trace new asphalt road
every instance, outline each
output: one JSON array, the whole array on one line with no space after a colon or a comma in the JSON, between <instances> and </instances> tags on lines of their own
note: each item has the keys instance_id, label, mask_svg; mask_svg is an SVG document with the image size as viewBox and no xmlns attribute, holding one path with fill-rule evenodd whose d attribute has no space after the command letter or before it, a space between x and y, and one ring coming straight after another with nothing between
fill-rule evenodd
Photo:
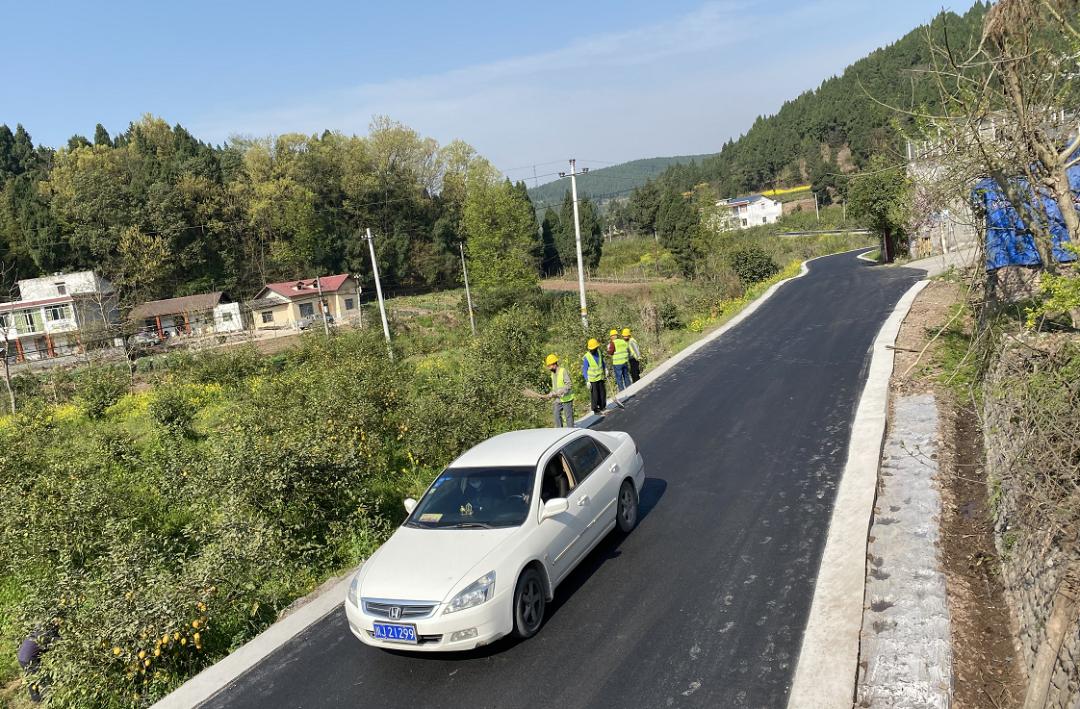
<instances>
[{"instance_id":1,"label":"new asphalt road","mask_svg":"<svg viewBox=\"0 0 1080 709\"><path fill-rule=\"evenodd\" d=\"M517 707L784 707L793 676L858 397L864 383L871 341L903 292L923 274L916 270L877 267L848 253L812 261L809 274L785 285L744 322L699 351L603 421L601 428L629 431L637 441L648 469L640 525L628 538L603 542L558 590L545 625L535 638L521 643L505 641L468 655L411 655L366 648L350 634L342 609L319 621L203 706L239 709L370 707L512 708Z\"/></svg>"}]
</instances>

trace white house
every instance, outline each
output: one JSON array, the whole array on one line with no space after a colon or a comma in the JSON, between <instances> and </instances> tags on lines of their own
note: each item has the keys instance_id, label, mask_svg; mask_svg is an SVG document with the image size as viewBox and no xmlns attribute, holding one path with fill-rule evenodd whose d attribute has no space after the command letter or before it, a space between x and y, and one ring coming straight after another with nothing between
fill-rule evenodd
<instances>
[{"instance_id":1,"label":"white house","mask_svg":"<svg viewBox=\"0 0 1080 709\"><path fill-rule=\"evenodd\" d=\"M220 334L244 330L239 303L230 303L219 290L211 293L196 294L143 303L132 309L129 318L140 331L153 332L162 338L215 333Z\"/></svg>"},{"instance_id":2,"label":"white house","mask_svg":"<svg viewBox=\"0 0 1080 709\"><path fill-rule=\"evenodd\" d=\"M114 290L111 284L91 271L80 271L17 281L20 299L0 304L0 334L8 345L3 354L17 361L43 359L76 353L87 345L88 333L97 332L92 337L100 338L104 324L114 322L117 318Z\"/></svg>"},{"instance_id":3,"label":"white house","mask_svg":"<svg viewBox=\"0 0 1080 709\"><path fill-rule=\"evenodd\" d=\"M721 219L727 228L743 228L776 222L783 214L782 203L760 195L752 195L717 201L716 205L723 215L726 211L727 216Z\"/></svg>"}]
</instances>

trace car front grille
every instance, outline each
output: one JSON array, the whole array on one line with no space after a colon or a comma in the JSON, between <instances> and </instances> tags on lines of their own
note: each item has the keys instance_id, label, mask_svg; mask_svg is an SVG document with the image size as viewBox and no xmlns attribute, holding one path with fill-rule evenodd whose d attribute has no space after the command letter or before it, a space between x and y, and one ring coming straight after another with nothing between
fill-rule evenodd
<instances>
[{"instance_id":1,"label":"car front grille","mask_svg":"<svg viewBox=\"0 0 1080 709\"><path fill-rule=\"evenodd\" d=\"M394 620L413 620L429 617L437 607L438 603L383 600L362 599L363 609L366 614L377 617ZM400 615L394 619L391 612L394 607L400 608Z\"/></svg>"}]
</instances>

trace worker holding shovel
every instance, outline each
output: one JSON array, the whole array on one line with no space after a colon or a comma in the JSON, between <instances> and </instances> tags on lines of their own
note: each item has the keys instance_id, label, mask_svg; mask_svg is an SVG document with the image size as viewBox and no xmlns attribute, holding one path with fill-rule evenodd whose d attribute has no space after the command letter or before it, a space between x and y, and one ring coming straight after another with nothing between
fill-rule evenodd
<instances>
[{"instance_id":1,"label":"worker holding shovel","mask_svg":"<svg viewBox=\"0 0 1080 709\"><path fill-rule=\"evenodd\" d=\"M553 413L554 427L574 427L574 416L573 407L574 395L569 374L565 368L559 364L559 357L555 354L549 354L545 361L546 368L551 372L551 392L545 397L553 400Z\"/></svg>"}]
</instances>

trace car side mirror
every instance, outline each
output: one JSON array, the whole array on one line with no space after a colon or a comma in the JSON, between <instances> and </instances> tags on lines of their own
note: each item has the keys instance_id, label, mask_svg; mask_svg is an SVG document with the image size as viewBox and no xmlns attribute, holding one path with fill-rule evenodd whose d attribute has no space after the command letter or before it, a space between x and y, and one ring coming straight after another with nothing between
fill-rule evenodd
<instances>
[{"instance_id":1,"label":"car side mirror","mask_svg":"<svg viewBox=\"0 0 1080 709\"><path fill-rule=\"evenodd\" d=\"M542 509L541 517L541 521L556 516L569 510L569 501L565 498L553 498L545 502Z\"/></svg>"},{"instance_id":2,"label":"car side mirror","mask_svg":"<svg viewBox=\"0 0 1080 709\"><path fill-rule=\"evenodd\" d=\"M414 510L416 508L417 502L414 498L406 498L404 501L404 507L407 513L411 514Z\"/></svg>"}]
</instances>

